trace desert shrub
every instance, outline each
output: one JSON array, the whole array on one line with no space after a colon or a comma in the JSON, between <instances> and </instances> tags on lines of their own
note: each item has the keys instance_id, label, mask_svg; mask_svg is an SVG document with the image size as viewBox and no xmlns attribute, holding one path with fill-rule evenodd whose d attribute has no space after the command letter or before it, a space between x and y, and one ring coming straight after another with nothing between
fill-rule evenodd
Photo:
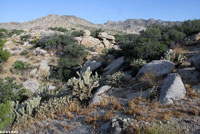
<instances>
[{"instance_id":1,"label":"desert shrub","mask_svg":"<svg viewBox=\"0 0 200 134\"><path fill-rule=\"evenodd\" d=\"M190 20L186 21L180 26L176 28L179 29L179 30L184 32L186 35L187 36L188 36L199 33L200 31L200 20Z\"/></svg>"},{"instance_id":2,"label":"desert shrub","mask_svg":"<svg viewBox=\"0 0 200 134\"><path fill-rule=\"evenodd\" d=\"M15 60L13 67L14 65L14 68L18 70L22 70L25 69L25 63L22 61L17 60L16 62Z\"/></svg>"},{"instance_id":3,"label":"desert shrub","mask_svg":"<svg viewBox=\"0 0 200 134\"><path fill-rule=\"evenodd\" d=\"M7 61L10 56L10 54L7 50L3 50L4 43L7 41L0 39L0 63Z\"/></svg>"},{"instance_id":4,"label":"desert shrub","mask_svg":"<svg viewBox=\"0 0 200 134\"><path fill-rule=\"evenodd\" d=\"M21 30L14 29L8 33L9 38L10 37L15 34L18 35L19 35L25 31Z\"/></svg>"},{"instance_id":5,"label":"desert shrub","mask_svg":"<svg viewBox=\"0 0 200 134\"><path fill-rule=\"evenodd\" d=\"M7 78L3 79L0 79L0 103L3 103L7 101L20 101L20 102L25 100L31 95L30 92L26 91L28 90L23 89L22 85L20 84L15 83L13 79L11 78ZM16 91L13 90L15 89Z\"/></svg>"},{"instance_id":6,"label":"desert shrub","mask_svg":"<svg viewBox=\"0 0 200 134\"><path fill-rule=\"evenodd\" d=\"M81 30L78 31L78 30L74 31L70 34L74 37L78 37L83 36L83 31Z\"/></svg>"},{"instance_id":7,"label":"desert shrub","mask_svg":"<svg viewBox=\"0 0 200 134\"><path fill-rule=\"evenodd\" d=\"M14 62L13 67L15 69L19 71L20 71L30 68L31 66L29 63L18 60Z\"/></svg>"},{"instance_id":8,"label":"desert shrub","mask_svg":"<svg viewBox=\"0 0 200 134\"><path fill-rule=\"evenodd\" d=\"M97 30L92 30L91 32L91 36L95 38L98 38L98 34L101 32L105 32L104 31L103 29L95 29Z\"/></svg>"},{"instance_id":9,"label":"desert shrub","mask_svg":"<svg viewBox=\"0 0 200 134\"><path fill-rule=\"evenodd\" d=\"M20 38L22 41L26 41L31 38L31 35L27 34L28 35L24 35L20 36Z\"/></svg>"},{"instance_id":10,"label":"desert shrub","mask_svg":"<svg viewBox=\"0 0 200 134\"><path fill-rule=\"evenodd\" d=\"M87 56L87 52L84 46L82 45L76 44L75 41L72 36L66 35L53 35L55 36L46 37L40 40L36 43L36 47L40 47L47 50L54 49L63 53L63 54L62 58L59 59L58 64L56 67L53 67L51 72L52 72L50 77L53 78L64 80L66 80L73 76L77 70L76 70L79 65L84 61L86 56ZM60 49L58 50L58 46L63 48L60 51Z\"/></svg>"},{"instance_id":11,"label":"desert shrub","mask_svg":"<svg viewBox=\"0 0 200 134\"><path fill-rule=\"evenodd\" d=\"M121 84L122 86L125 80L125 74L124 73L119 71L120 72L117 72L111 75L107 75L103 80L105 85L109 85L113 87L120 87Z\"/></svg>"},{"instance_id":12,"label":"desert shrub","mask_svg":"<svg viewBox=\"0 0 200 134\"><path fill-rule=\"evenodd\" d=\"M68 32L68 30L64 28L60 27L51 27L48 29L55 31L64 32Z\"/></svg>"},{"instance_id":13,"label":"desert shrub","mask_svg":"<svg viewBox=\"0 0 200 134\"><path fill-rule=\"evenodd\" d=\"M6 37L6 36L8 32L6 29L2 28L0 28L0 38L2 38Z\"/></svg>"},{"instance_id":14,"label":"desert shrub","mask_svg":"<svg viewBox=\"0 0 200 134\"><path fill-rule=\"evenodd\" d=\"M51 72L51 76L50 77L62 80L67 80L73 76L74 76L77 69L78 64L76 60L74 59L63 58L59 59L59 62L57 66L53 68Z\"/></svg>"},{"instance_id":15,"label":"desert shrub","mask_svg":"<svg viewBox=\"0 0 200 134\"><path fill-rule=\"evenodd\" d=\"M99 80L97 72L94 77L93 75L92 77L92 71L91 73L89 66L85 72L82 72L78 73L77 71L78 78L74 77L68 80L67 85L71 90L72 88L72 95L76 98L77 98L81 101L82 101L90 99L92 91L93 88L94 90L94 88L99 86Z\"/></svg>"},{"instance_id":16,"label":"desert shrub","mask_svg":"<svg viewBox=\"0 0 200 134\"><path fill-rule=\"evenodd\" d=\"M2 128L9 127L11 125L12 121L12 116L11 118L12 110L12 106L11 102L7 101L3 103L0 103L0 131L4 129Z\"/></svg>"},{"instance_id":17,"label":"desert shrub","mask_svg":"<svg viewBox=\"0 0 200 134\"><path fill-rule=\"evenodd\" d=\"M75 41L72 36L68 35L59 35L55 34L55 35L45 37L40 39L35 45L35 47L39 47L43 49L49 50L56 49L54 50L58 49L58 46L63 48L63 47L68 45L71 44L75 44Z\"/></svg>"},{"instance_id":18,"label":"desert shrub","mask_svg":"<svg viewBox=\"0 0 200 134\"><path fill-rule=\"evenodd\" d=\"M4 49L0 48L0 63L7 61L10 56L10 53L6 50L2 50Z\"/></svg>"}]
</instances>

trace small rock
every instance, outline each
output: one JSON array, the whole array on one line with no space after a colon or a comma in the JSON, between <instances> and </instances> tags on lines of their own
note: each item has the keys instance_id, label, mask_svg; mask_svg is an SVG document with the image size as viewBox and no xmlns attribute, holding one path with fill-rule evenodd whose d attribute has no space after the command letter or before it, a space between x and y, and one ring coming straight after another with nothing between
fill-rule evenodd
<instances>
[{"instance_id":1,"label":"small rock","mask_svg":"<svg viewBox=\"0 0 200 134\"><path fill-rule=\"evenodd\" d=\"M39 89L40 85L36 80L32 79L25 81L23 84L24 87L29 90L33 92L33 93L37 91Z\"/></svg>"},{"instance_id":2,"label":"small rock","mask_svg":"<svg viewBox=\"0 0 200 134\"><path fill-rule=\"evenodd\" d=\"M110 86L107 85L103 86L96 91L98 92L96 92L91 100L90 104L98 104L102 101L102 97L105 96L106 96L105 93L106 92L112 87Z\"/></svg>"},{"instance_id":3,"label":"small rock","mask_svg":"<svg viewBox=\"0 0 200 134\"><path fill-rule=\"evenodd\" d=\"M31 78L32 77L36 75L37 69L33 69L30 73Z\"/></svg>"}]
</instances>

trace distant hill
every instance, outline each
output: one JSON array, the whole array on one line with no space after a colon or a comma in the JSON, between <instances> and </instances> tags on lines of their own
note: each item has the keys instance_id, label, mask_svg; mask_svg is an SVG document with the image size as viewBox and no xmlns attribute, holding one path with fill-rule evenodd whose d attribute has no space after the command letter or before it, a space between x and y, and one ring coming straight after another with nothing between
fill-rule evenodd
<instances>
[{"instance_id":1,"label":"distant hill","mask_svg":"<svg viewBox=\"0 0 200 134\"><path fill-rule=\"evenodd\" d=\"M46 29L50 27L54 27L73 28L81 28L85 27L90 28L99 28L111 30L115 30L124 32L129 33L139 33L139 31L144 30L145 30L147 26L154 24L171 25L177 24L181 24L181 22L175 21L177 22L165 21L150 19L146 20L142 19L128 19L124 21L120 21L112 22L114 21L109 21L103 24L93 24L93 23L81 18L79 18L75 16L71 16L63 15L65 16L54 15L52 14L47 16L30 21L22 23L13 22L9 23L0 23L0 28L13 29L21 29L25 30L36 29Z\"/></svg>"}]
</instances>

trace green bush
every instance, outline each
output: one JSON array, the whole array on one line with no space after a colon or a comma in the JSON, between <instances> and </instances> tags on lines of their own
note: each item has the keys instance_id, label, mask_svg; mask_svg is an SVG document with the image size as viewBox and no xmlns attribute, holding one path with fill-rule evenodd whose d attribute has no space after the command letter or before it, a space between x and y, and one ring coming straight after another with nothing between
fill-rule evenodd
<instances>
[{"instance_id":1,"label":"green bush","mask_svg":"<svg viewBox=\"0 0 200 134\"><path fill-rule=\"evenodd\" d=\"M51 72L51 76L50 77L63 80L67 80L73 76L75 76L75 73L77 69L78 64L76 60L75 59L61 58L59 61L58 65L54 68L53 68Z\"/></svg>"},{"instance_id":2,"label":"green bush","mask_svg":"<svg viewBox=\"0 0 200 134\"><path fill-rule=\"evenodd\" d=\"M3 50L4 43L7 41L0 39L0 63L7 61L10 56L10 54L7 50Z\"/></svg>"},{"instance_id":3,"label":"green bush","mask_svg":"<svg viewBox=\"0 0 200 134\"><path fill-rule=\"evenodd\" d=\"M60 46L64 48L64 46L71 44L75 44L75 41L72 36L68 35L59 35L55 34L55 35L45 37L39 40L35 45L35 47L39 47L43 49L50 50L55 49L53 50L57 50L58 48L58 46Z\"/></svg>"},{"instance_id":4,"label":"green bush","mask_svg":"<svg viewBox=\"0 0 200 134\"><path fill-rule=\"evenodd\" d=\"M18 35L19 35L25 31L21 30L14 29L8 33L9 38L10 37L15 34Z\"/></svg>"},{"instance_id":5,"label":"green bush","mask_svg":"<svg viewBox=\"0 0 200 134\"><path fill-rule=\"evenodd\" d=\"M70 34L74 37L78 37L83 36L83 31L81 30L77 31L74 31Z\"/></svg>"},{"instance_id":6,"label":"green bush","mask_svg":"<svg viewBox=\"0 0 200 134\"><path fill-rule=\"evenodd\" d=\"M20 38L22 41L26 41L31 38L31 35L27 34L27 35L20 36Z\"/></svg>"},{"instance_id":7,"label":"green bush","mask_svg":"<svg viewBox=\"0 0 200 134\"><path fill-rule=\"evenodd\" d=\"M19 102L26 100L30 95L30 94L27 90L23 89L21 84L16 84L12 78L1 79L0 77L0 103L5 103L7 101L21 101ZM17 91L12 91L15 89Z\"/></svg>"},{"instance_id":8,"label":"green bush","mask_svg":"<svg viewBox=\"0 0 200 134\"><path fill-rule=\"evenodd\" d=\"M15 60L13 67L14 65L14 69L20 70L24 70L25 68L25 63L22 61L17 60L16 62Z\"/></svg>"},{"instance_id":9,"label":"green bush","mask_svg":"<svg viewBox=\"0 0 200 134\"><path fill-rule=\"evenodd\" d=\"M0 131L4 129L2 128L9 127L11 125L12 119L12 115L11 117L12 111L12 106L11 102L7 101L3 103L0 103Z\"/></svg>"},{"instance_id":10,"label":"green bush","mask_svg":"<svg viewBox=\"0 0 200 134\"><path fill-rule=\"evenodd\" d=\"M91 36L95 38L98 38L98 34L101 32L105 32L104 31L103 29L95 29L97 30L92 30L91 32Z\"/></svg>"},{"instance_id":11,"label":"green bush","mask_svg":"<svg viewBox=\"0 0 200 134\"><path fill-rule=\"evenodd\" d=\"M60 27L51 27L48 29L55 31L64 32L68 32L68 30L64 28Z\"/></svg>"},{"instance_id":12,"label":"green bush","mask_svg":"<svg viewBox=\"0 0 200 134\"><path fill-rule=\"evenodd\" d=\"M54 49L58 51L63 53L63 54L62 58L59 59L58 66L52 68L51 71L52 72L50 77L59 79L64 80L66 80L73 76L74 76L78 66L83 63L84 60L87 55L87 52L84 46L76 43L72 36L68 35L53 35L55 36L46 37L40 40L36 43L36 47L40 47L44 49L50 50ZM58 46L62 48L63 49L58 49Z\"/></svg>"}]
</instances>

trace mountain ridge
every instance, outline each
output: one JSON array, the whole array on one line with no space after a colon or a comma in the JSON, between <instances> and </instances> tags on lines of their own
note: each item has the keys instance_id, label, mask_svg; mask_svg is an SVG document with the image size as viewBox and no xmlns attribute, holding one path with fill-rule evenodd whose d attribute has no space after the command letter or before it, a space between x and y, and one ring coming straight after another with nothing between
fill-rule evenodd
<instances>
[{"instance_id":1,"label":"mountain ridge","mask_svg":"<svg viewBox=\"0 0 200 134\"><path fill-rule=\"evenodd\" d=\"M81 27L98 28L106 29L111 30L121 31L127 33L131 33L136 34L143 30L145 30L147 26L149 26L153 24L170 25L178 25L182 23L179 21L166 21L151 19L146 20L144 19L129 19L122 21L123 20L117 21L113 21L109 20L105 23L101 24L95 24L82 18L71 15L61 15L63 16L52 14L48 14L50 15L46 16L29 21L20 23L21 22L0 23L0 28L13 29L20 29L28 31L28 30L33 29L46 29L50 27L61 27L70 29L71 28L76 28L81 29Z\"/></svg>"}]
</instances>

